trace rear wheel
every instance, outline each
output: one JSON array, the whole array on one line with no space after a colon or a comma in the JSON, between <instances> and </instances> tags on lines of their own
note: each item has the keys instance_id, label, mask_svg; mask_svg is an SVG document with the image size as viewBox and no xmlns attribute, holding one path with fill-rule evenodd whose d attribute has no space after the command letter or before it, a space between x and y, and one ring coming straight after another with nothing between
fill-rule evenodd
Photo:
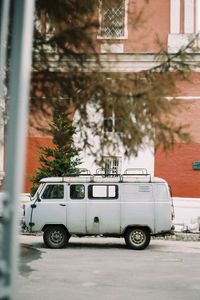
<instances>
[{"instance_id":1,"label":"rear wheel","mask_svg":"<svg viewBox=\"0 0 200 300\"><path fill-rule=\"evenodd\" d=\"M60 226L49 226L44 232L43 238L44 242L49 248L53 248L56 249L66 247L68 243L70 236L66 229L64 227Z\"/></svg>"},{"instance_id":2,"label":"rear wheel","mask_svg":"<svg viewBox=\"0 0 200 300\"><path fill-rule=\"evenodd\" d=\"M138 227L134 227L130 228L126 231L124 236L125 240L126 243L129 248L136 250L142 250L146 248L149 245L151 237L150 235L150 231L146 228Z\"/></svg>"}]
</instances>

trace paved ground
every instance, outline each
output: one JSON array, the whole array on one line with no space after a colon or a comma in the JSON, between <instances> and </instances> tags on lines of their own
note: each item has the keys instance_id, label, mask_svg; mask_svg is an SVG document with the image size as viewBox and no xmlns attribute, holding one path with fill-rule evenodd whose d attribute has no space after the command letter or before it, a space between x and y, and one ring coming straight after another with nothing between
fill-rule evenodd
<instances>
[{"instance_id":1,"label":"paved ground","mask_svg":"<svg viewBox=\"0 0 200 300\"><path fill-rule=\"evenodd\" d=\"M146 250L140 251L136 251L127 249L123 239L97 238L71 238L69 247L65 249L55 250L45 248L41 236L23 236L19 237L22 247L22 255L20 263L20 274L18 280L17 300L42 300L46 299L51 300L91 300L147 300L200 300L200 241L182 241L152 240L150 245Z\"/></svg>"}]
</instances>

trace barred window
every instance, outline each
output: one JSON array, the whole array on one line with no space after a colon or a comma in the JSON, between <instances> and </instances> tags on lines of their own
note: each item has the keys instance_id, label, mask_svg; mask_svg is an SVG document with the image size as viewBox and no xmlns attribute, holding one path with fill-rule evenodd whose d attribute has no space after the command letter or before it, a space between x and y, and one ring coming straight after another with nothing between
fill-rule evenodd
<instances>
[{"instance_id":1,"label":"barred window","mask_svg":"<svg viewBox=\"0 0 200 300\"><path fill-rule=\"evenodd\" d=\"M100 3L100 36L106 38L120 38L125 36L125 0L101 0Z\"/></svg>"},{"instance_id":2,"label":"barred window","mask_svg":"<svg viewBox=\"0 0 200 300\"><path fill-rule=\"evenodd\" d=\"M118 157L114 156L112 157L104 157L105 170L105 174L111 174L115 175L116 174L120 174L121 172L121 157Z\"/></svg>"}]
</instances>

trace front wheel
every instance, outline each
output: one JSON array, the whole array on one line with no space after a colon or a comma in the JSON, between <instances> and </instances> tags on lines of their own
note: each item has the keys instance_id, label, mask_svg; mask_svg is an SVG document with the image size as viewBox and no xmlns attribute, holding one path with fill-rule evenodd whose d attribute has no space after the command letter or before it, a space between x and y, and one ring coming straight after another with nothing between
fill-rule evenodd
<instances>
[{"instance_id":1,"label":"front wheel","mask_svg":"<svg viewBox=\"0 0 200 300\"><path fill-rule=\"evenodd\" d=\"M49 226L44 232L43 237L44 243L50 248L58 249L59 248L63 248L67 246L68 242L68 241L70 237L67 231L64 227L60 226Z\"/></svg>"},{"instance_id":2,"label":"front wheel","mask_svg":"<svg viewBox=\"0 0 200 300\"><path fill-rule=\"evenodd\" d=\"M130 228L126 231L124 236L125 240L126 243L129 248L136 250L142 250L146 248L149 245L151 237L150 235L150 231L146 228L134 227L135 228Z\"/></svg>"}]
</instances>

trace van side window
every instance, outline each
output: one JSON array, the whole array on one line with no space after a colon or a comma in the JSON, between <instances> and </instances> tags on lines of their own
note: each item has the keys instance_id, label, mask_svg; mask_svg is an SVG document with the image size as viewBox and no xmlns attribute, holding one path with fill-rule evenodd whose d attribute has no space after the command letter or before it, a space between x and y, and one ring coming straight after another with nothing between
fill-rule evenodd
<instances>
[{"instance_id":1,"label":"van side window","mask_svg":"<svg viewBox=\"0 0 200 300\"><path fill-rule=\"evenodd\" d=\"M42 195L42 198L45 199L63 199L64 197L64 187L63 185L55 184L51 184L47 185Z\"/></svg>"},{"instance_id":2,"label":"van side window","mask_svg":"<svg viewBox=\"0 0 200 300\"><path fill-rule=\"evenodd\" d=\"M91 199L105 198L106 199L117 199L118 197L118 186L116 185L89 185L88 190L88 197Z\"/></svg>"},{"instance_id":3,"label":"van side window","mask_svg":"<svg viewBox=\"0 0 200 300\"><path fill-rule=\"evenodd\" d=\"M85 186L81 184L72 184L74 185L70 185L70 198L73 199L83 199L85 196Z\"/></svg>"}]
</instances>

